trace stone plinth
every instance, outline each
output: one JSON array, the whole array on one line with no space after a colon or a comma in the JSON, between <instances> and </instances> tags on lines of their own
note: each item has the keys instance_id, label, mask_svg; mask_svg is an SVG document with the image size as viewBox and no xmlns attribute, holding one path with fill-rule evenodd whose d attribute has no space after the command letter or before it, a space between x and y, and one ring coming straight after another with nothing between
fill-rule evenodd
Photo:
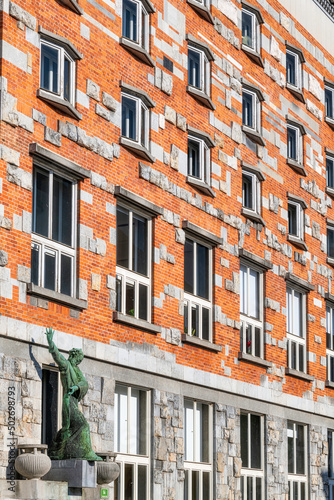
<instances>
[{"instance_id":1,"label":"stone plinth","mask_svg":"<svg viewBox=\"0 0 334 500\"><path fill-rule=\"evenodd\" d=\"M68 486L66 482L45 481L33 479L34 480L18 480L11 482L15 484L10 484L5 480L0 480L0 498L3 500L46 500L68 500Z\"/></svg>"},{"instance_id":2,"label":"stone plinth","mask_svg":"<svg viewBox=\"0 0 334 500\"><path fill-rule=\"evenodd\" d=\"M74 459L70 460L52 460L52 465L51 469L47 475L45 475L43 479L47 481L64 481L68 483L68 487L73 488L95 488L97 484L95 462L89 462L85 460L77 460Z\"/></svg>"},{"instance_id":3,"label":"stone plinth","mask_svg":"<svg viewBox=\"0 0 334 500\"><path fill-rule=\"evenodd\" d=\"M84 488L82 491L82 500L99 500L105 498L109 500L112 500L112 488L108 486L98 486L95 488ZM106 491L108 492L108 496L102 496L101 490Z\"/></svg>"}]
</instances>

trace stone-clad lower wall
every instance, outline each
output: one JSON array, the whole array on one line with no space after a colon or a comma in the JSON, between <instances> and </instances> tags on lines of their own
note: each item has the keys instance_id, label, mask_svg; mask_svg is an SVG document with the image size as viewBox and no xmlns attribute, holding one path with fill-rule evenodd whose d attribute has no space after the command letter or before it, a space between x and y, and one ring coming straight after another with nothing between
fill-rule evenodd
<instances>
[{"instance_id":1,"label":"stone-clad lower wall","mask_svg":"<svg viewBox=\"0 0 334 500\"><path fill-rule=\"evenodd\" d=\"M96 451L114 450L114 405L115 381L133 385L138 385L151 390L151 482L152 500L179 500L183 498L185 472L184 461L184 397L212 403L213 467L214 500L241 500L241 494L240 411L249 408L254 411L251 401L244 397L242 403L234 405L217 402L225 397L223 392L215 394L213 390L178 383L166 377L162 385L170 386L170 390L161 390L156 387L160 383L158 377L147 378L139 372L94 360L85 360L82 367L89 384L89 391L82 403L82 410L90 424L93 446ZM41 442L41 418L42 396L41 372L43 365L49 365L52 360L46 348L1 339L6 348L0 356L0 393L0 437L1 441L0 462L0 479L5 479L10 470L8 466L10 443ZM327 432L331 425L320 417L311 417L299 411L299 418L294 418L289 409L276 411L274 405L268 405L268 413L259 411L264 414L264 451L266 498L270 500L286 500L288 489L287 460L287 420L293 420L308 424L308 459L310 500L328 498L327 485L328 449ZM15 387L15 412L16 422L14 439L8 431L8 387Z\"/></svg>"}]
</instances>

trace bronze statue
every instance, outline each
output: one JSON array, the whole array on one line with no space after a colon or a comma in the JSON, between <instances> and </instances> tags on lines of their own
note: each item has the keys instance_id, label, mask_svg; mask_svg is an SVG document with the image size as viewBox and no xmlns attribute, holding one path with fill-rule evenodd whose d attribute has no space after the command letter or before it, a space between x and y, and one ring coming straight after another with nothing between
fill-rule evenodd
<instances>
[{"instance_id":1,"label":"bronze statue","mask_svg":"<svg viewBox=\"0 0 334 500\"><path fill-rule=\"evenodd\" d=\"M54 360L59 367L63 389L62 418L62 427L58 432L53 441L49 449L49 455L51 459L56 460L75 459L93 461L103 460L92 450L89 425L81 411L79 409L78 404L86 394L88 390L88 384L84 376L78 366L83 359L84 355L81 349L72 349L67 360L58 350L53 341L54 330L50 328L45 331L47 338L50 352Z\"/></svg>"}]
</instances>

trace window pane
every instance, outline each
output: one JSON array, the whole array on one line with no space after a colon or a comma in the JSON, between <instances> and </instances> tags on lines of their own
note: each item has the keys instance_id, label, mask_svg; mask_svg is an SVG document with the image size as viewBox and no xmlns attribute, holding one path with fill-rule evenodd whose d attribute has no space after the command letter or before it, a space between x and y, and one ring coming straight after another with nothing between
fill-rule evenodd
<instances>
[{"instance_id":1,"label":"window pane","mask_svg":"<svg viewBox=\"0 0 334 500\"><path fill-rule=\"evenodd\" d=\"M255 210L254 202L253 198L253 185L252 178L250 175L244 174L242 176L242 194L243 202L242 200L243 207L248 208L252 210Z\"/></svg>"},{"instance_id":2,"label":"window pane","mask_svg":"<svg viewBox=\"0 0 334 500\"><path fill-rule=\"evenodd\" d=\"M137 272L143 275L148 275L147 262L148 258L147 251L147 220L137 215L133 214L133 258L132 269Z\"/></svg>"},{"instance_id":3,"label":"window pane","mask_svg":"<svg viewBox=\"0 0 334 500\"><path fill-rule=\"evenodd\" d=\"M123 96L122 97L122 136L126 137L133 140L137 140L136 123L137 109L137 105L136 100Z\"/></svg>"},{"instance_id":4,"label":"window pane","mask_svg":"<svg viewBox=\"0 0 334 500\"><path fill-rule=\"evenodd\" d=\"M206 340L210 340L210 313L209 309L202 307L202 338Z\"/></svg>"},{"instance_id":5,"label":"window pane","mask_svg":"<svg viewBox=\"0 0 334 500\"><path fill-rule=\"evenodd\" d=\"M304 426L302 425L296 425L296 430L297 434L296 439L296 473L299 474L305 474L305 452L304 431Z\"/></svg>"},{"instance_id":6,"label":"window pane","mask_svg":"<svg viewBox=\"0 0 334 500\"><path fill-rule=\"evenodd\" d=\"M56 259L55 254L53 254L45 253L44 258L44 288L46 288L50 290L55 291L55 287L56 285L55 281L56 269Z\"/></svg>"},{"instance_id":7,"label":"window pane","mask_svg":"<svg viewBox=\"0 0 334 500\"><path fill-rule=\"evenodd\" d=\"M113 484L114 488L114 500L121 500L120 497L120 475L114 482ZM120 470L121 468L121 464L119 464Z\"/></svg>"},{"instance_id":8,"label":"window pane","mask_svg":"<svg viewBox=\"0 0 334 500\"><path fill-rule=\"evenodd\" d=\"M185 474L184 489L184 500L189 500L189 488L188 484L189 480L189 477L191 473L189 470L185 470Z\"/></svg>"},{"instance_id":9,"label":"window pane","mask_svg":"<svg viewBox=\"0 0 334 500\"><path fill-rule=\"evenodd\" d=\"M39 246L33 243L32 242L31 255L31 279L32 283L38 286L39 286Z\"/></svg>"},{"instance_id":10,"label":"window pane","mask_svg":"<svg viewBox=\"0 0 334 500\"><path fill-rule=\"evenodd\" d=\"M255 49L253 41L253 17L252 15L248 13L243 11L242 14L242 43L247 46Z\"/></svg>"},{"instance_id":11,"label":"window pane","mask_svg":"<svg viewBox=\"0 0 334 500\"><path fill-rule=\"evenodd\" d=\"M130 39L136 42L138 41L137 29L138 15L138 3L128 0L123 0L123 7L122 30L122 36Z\"/></svg>"},{"instance_id":12,"label":"window pane","mask_svg":"<svg viewBox=\"0 0 334 500\"><path fill-rule=\"evenodd\" d=\"M148 287L142 284L139 284L139 318L147 321L148 319Z\"/></svg>"},{"instance_id":13,"label":"window pane","mask_svg":"<svg viewBox=\"0 0 334 500\"><path fill-rule=\"evenodd\" d=\"M248 460L248 448L249 444L248 439L248 415L246 414L241 414L240 417L240 424L241 440L240 438L241 444L241 453L242 467L247 468L249 467Z\"/></svg>"},{"instance_id":14,"label":"window pane","mask_svg":"<svg viewBox=\"0 0 334 500\"><path fill-rule=\"evenodd\" d=\"M72 206L73 200L72 189L73 183L54 175L53 180L53 204L52 227L52 239L54 240L70 246L72 245Z\"/></svg>"},{"instance_id":15,"label":"window pane","mask_svg":"<svg viewBox=\"0 0 334 500\"><path fill-rule=\"evenodd\" d=\"M200 162L200 144L198 141L194 141L188 140L188 175L201 179Z\"/></svg>"},{"instance_id":16,"label":"window pane","mask_svg":"<svg viewBox=\"0 0 334 500\"><path fill-rule=\"evenodd\" d=\"M304 346L303 344L299 344L299 367L296 369L299 369L301 371L305 371L305 367L304 352Z\"/></svg>"},{"instance_id":17,"label":"window pane","mask_svg":"<svg viewBox=\"0 0 334 500\"><path fill-rule=\"evenodd\" d=\"M200 434L201 444L200 461L208 463L209 461L209 407L207 404L197 403L197 406L200 412Z\"/></svg>"},{"instance_id":18,"label":"window pane","mask_svg":"<svg viewBox=\"0 0 334 500\"><path fill-rule=\"evenodd\" d=\"M142 25L141 42L141 46L147 50L148 48L148 42L149 22L149 17L142 5Z\"/></svg>"},{"instance_id":19,"label":"window pane","mask_svg":"<svg viewBox=\"0 0 334 500\"><path fill-rule=\"evenodd\" d=\"M125 464L124 468L125 472L124 476L124 500L133 500L134 490L134 466L131 464Z\"/></svg>"},{"instance_id":20,"label":"window pane","mask_svg":"<svg viewBox=\"0 0 334 500\"><path fill-rule=\"evenodd\" d=\"M334 256L334 230L330 229L327 229L327 249L328 257L333 258Z\"/></svg>"},{"instance_id":21,"label":"window pane","mask_svg":"<svg viewBox=\"0 0 334 500\"><path fill-rule=\"evenodd\" d=\"M298 336L302 337L302 295L301 293L294 290L293 303L293 333Z\"/></svg>"},{"instance_id":22,"label":"window pane","mask_svg":"<svg viewBox=\"0 0 334 500\"><path fill-rule=\"evenodd\" d=\"M293 318L292 307L292 302L293 298L292 295L292 290L288 288L287 289L287 331L290 333L294 332L293 331L293 326L292 322Z\"/></svg>"},{"instance_id":23,"label":"window pane","mask_svg":"<svg viewBox=\"0 0 334 500\"><path fill-rule=\"evenodd\" d=\"M137 498L145 500L147 497L147 467L142 465L138 465L138 489Z\"/></svg>"},{"instance_id":24,"label":"window pane","mask_svg":"<svg viewBox=\"0 0 334 500\"><path fill-rule=\"evenodd\" d=\"M190 334L190 331L188 331L189 325L188 323L189 319L189 304L190 303L186 302L184 304L184 333L186 334Z\"/></svg>"},{"instance_id":25,"label":"window pane","mask_svg":"<svg viewBox=\"0 0 334 500\"><path fill-rule=\"evenodd\" d=\"M45 444L50 445L58 429L58 372L46 369L42 369L42 443Z\"/></svg>"},{"instance_id":26,"label":"window pane","mask_svg":"<svg viewBox=\"0 0 334 500\"><path fill-rule=\"evenodd\" d=\"M261 352L262 336L262 332L260 328L256 327L254 327L255 337L255 350L254 355L258 357L261 357L262 353Z\"/></svg>"},{"instance_id":27,"label":"window pane","mask_svg":"<svg viewBox=\"0 0 334 500\"><path fill-rule=\"evenodd\" d=\"M122 310L122 278L118 276L116 278L116 311L121 312Z\"/></svg>"},{"instance_id":28,"label":"window pane","mask_svg":"<svg viewBox=\"0 0 334 500\"><path fill-rule=\"evenodd\" d=\"M255 128L254 119L254 115L253 111L254 101L255 97L251 94L248 93L244 91L243 93L242 100L242 108L243 124L252 128Z\"/></svg>"},{"instance_id":29,"label":"window pane","mask_svg":"<svg viewBox=\"0 0 334 500\"><path fill-rule=\"evenodd\" d=\"M287 154L288 158L298 161L297 154L297 130L290 127L287 127Z\"/></svg>"},{"instance_id":30,"label":"window pane","mask_svg":"<svg viewBox=\"0 0 334 500\"><path fill-rule=\"evenodd\" d=\"M46 90L56 93L59 93L58 82L58 77L59 59L58 61L59 50L44 44L42 44L41 49L41 87Z\"/></svg>"},{"instance_id":31,"label":"window pane","mask_svg":"<svg viewBox=\"0 0 334 500\"><path fill-rule=\"evenodd\" d=\"M193 241L186 239L184 250L184 288L186 292L193 293L194 291L194 245Z\"/></svg>"},{"instance_id":32,"label":"window pane","mask_svg":"<svg viewBox=\"0 0 334 500\"><path fill-rule=\"evenodd\" d=\"M139 402L140 396L140 391L137 389L131 389L130 406L130 447L129 452L133 454L139 454L139 430L140 414L139 416L140 406Z\"/></svg>"},{"instance_id":33,"label":"window pane","mask_svg":"<svg viewBox=\"0 0 334 500\"><path fill-rule=\"evenodd\" d=\"M147 117L148 113L144 106L141 106L141 142L142 146L146 147L147 145Z\"/></svg>"},{"instance_id":34,"label":"window pane","mask_svg":"<svg viewBox=\"0 0 334 500\"><path fill-rule=\"evenodd\" d=\"M117 208L117 248L116 253L117 255L116 259L117 265L127 268L129 268L129 211L125 209L121 209Z\"/></svg>"},{"instance_id":35,"label":"window pane","mask_svg":"<svg viewBox=\"0 0 334 500\"><path fill-rule=\"evenodd\" d=\"M203 491L202 496L203 500L207 499L208 500L210 499L210 473L208 472L203 472Z\"/></svg>"},{"instance_id":36,"label":"window pane","mask_svg":"<svg viewBox=\"0 0 334 500\"><path fill-rule=\"evenodd\" d=\"M126 309L125 313L128 315L133 316L135 315L135 287L134 283L128 283L127 281L126 286Z\"/></svg>"},{"instance_id":37,"label":"window pane","mask_svg":"<svg viewBox=\"0 0 334 500\"><path fill-rule=\"evenodd\" d=\"M251 423L251 468L261 469L261 451L262 453L261 446L261 417L257 415L250 415Z\"/></svg>"},{"instance_id":38,"label":"window pane","mask_svg":"<svg viewBox=\"0 0 334 500\"><path fill-rule=\"evenodd\" d=\"M194 336L199 337L199 306L194 304L193 303L191 310L191 315L192 313L191 320L191 335Z\"/></svg>"},{"instance_id":39,"label":"window pane","mask_svg":"<svg viewBox=\"0 0 334 500\"><path fill-rule=\"evenodd\" d=\"M329 477L333 477L333 431L328 431L328 475Z\"/></svg>"},{"instance_id":40,"label":"window pane","mask_svg":"<svg viewBox=\"0 0 334 500\"><path fill-rule=\"evenodd\" d=\"M254 269L250 269L249 272L249 315L255 318L259 318L259 274L258 272L253 270Z\"/></svg>"},{"instance_id":41,"label":"window pane","mask_svg":"<svg viewBox=\"0 0 334 500\"><path fill-rule=\"evenodd\" d=\"M199 500L200 489L199 488L199 471L192 471L192 500Z\"/></svg>"},{"instance_id":42,"label":"window pane","mask_svg":"<svg viewBox=\"0 0 334 500\"><path fill-rule=\"evenodd\" d=\"M292 423L288 422L287 437L288 435L288 472L291 473L295 473L294 468L294 438L293 440L294 434L294 428Z\"/></svg>"},{"instance_id":43,"label":"window pane","mask_svg":"<svg viewBox=\"0 0 334 500\"><path fill-rule=\"evenodd\" d=\"M71 95L70 96L71 88L71 63L65 56L64 65L64 99L70 101Z\"/></svg>"},{"instance_id":44,"label":"window pane","mask_svg":"<svg viewBox=\"0 0 334 500\"><path fill-rule=\"evenodd\" d=\"M61 285L60 290L63 294L71 296L72 294L72 258L69 256L62 254L61 257Z\"/></svg>"},{"instance_id":45,"label":"window pane","mask_svg":"<svg viewBox=\"0 0 334 500\"><path fill-rule=\"evenodd\" d=\"M294 342L290 341L289 346L290 344L290 349L291 353L290 356L291 362L291 366L289 366L293 369L298 369L297 364L297 346L296 342Z\"/></svg>"},{"instance_id":46,"label":"window pane","mask_svg":"<svg viewBox=\"0 0 334 500\"><path fill-rule=\"evenodd\" d=\"M193 447L194 435L194 427L193 429L194 419L193 402L185 400L184 406L185 418L184 426L185 434L185 460L190 461L194 460L194 451Z\"/></svg>"},{"instance_id":47,"label":"window pane","mask_svg":"<svg viewBox=\"0 0 334 500\"><path fill-rule=\"evenodd\" d=\"M327 117L332 118L333 118L333 91L325 87L325 113Z\"/></svg>"},{"instance_id":48,"label":"window pane","mask_svg":"<svg viewBox=\"0 0 334 500\"><path fill-rule=\"evenodd\" d=\"M262 478L256 478L256 500L262 500Z\"/></svg>"},{"instance_id":49,"label":"window pane","mask_svg":"<svg viewBox=\"0 0 334 500\"><path fill-rule=\"evenodd\" d=\"M286 74L287 82L295 86L297 86L297 80L296 71L297 61L296 56L292 54L288 51L286 54Z\"/></svg>"},{"instance_id":50,"label":"window pane","mask_svg":"<svg viewBox=\"0 0 334 500\"><path fill-rule=\"evenodd\" d=\"M330 187L334 188L334 164L333 160L327 158L326 161L326 172L327 182L327 186Z\"/></svg>"},{"instance_id":51,"label":"window pane","mask_svg":"<svg viewBox=\"0 0 334 500\"><path fill-rule=\"evenodd\" d=\"M127 388L124 386L116 386L115 395L115 451L122 453L127 453L128 440L127 423L128 419L127 402Z\"/></svg>"},{"instance_id":52,"label":"window pane","mask_svg":"<svg viewBox=\"0 0 334 500\"><path fill-rule=\"evenodd\" d=\"M253 477L247 477L247 499L250 500L254 500L253 493Z\"/></svg>"},{"instance_id":53,"label":"window pane","mask_svg":"<svg viewBox=\"0 0 334 500\"><path fill-rule=\"evenodd\" d=\"M209 299L209 249L206 247L197 243L197 270L196 268L197 273L196 294L203 298Z\"/></svg>"},{"instance_id":54,"label":"window pane","mask_svg":"<svg viewBox=\"0 0 334 500\"><path fill-rule=\"evenodd\" d=\"M189 49L188 52L188 84L197 88L201 88L201 64L200 60L201 58L200 53Z\"/></svg>"},{"instance_id":55,"label":"window pane","mask_svg":"<svg viewBox=\"0 0 334 500\"><path fill-rule=\"evenodd\" d=\"M148 421L147 410L147 391L139 391L139 448L138 453L141 455L148 455L147 444L147 425Z\"/></svg>"},{"instance_id":56,"label":"window pane","mask_svg":"<svg viewBox=\"0 0 334 500\"><path fill-rule=\"evenodd\" d=\"M288 233L295 236L298 236L297 215L297 207L295 204L289 203L288 206Z\"/></svg>"},{"instance_id":57,"label":"window pane","mask_svg":"<svg viewBox=\"0 0 334 500\"><path fill-rule=\"evenodd\" d=\"M247 275L247 269L248 268L241 264L240 269L240 312L244 314L247 314L247 295L248 297L247 290L247 282L248 284Z\"/></svg>"},{"instance_id":58,"label":"window pane","mask_svg":"<svg viewBox=\"0 0 334 500\"><path fill-rule=\"evenodd\" d=\"M48 222L49 218L49 173L42 171L35 171L34 194L34 222L33 224L34 232L47 237L49 236L49 226Z\"/></svg>"},{"instance_id":59,"label":"window pane","mask_svg":"<svg viewBox=\"0 0 334 500\"><path fill-rule=\"evenodd\" d=\"M246 350L247 354L252 354L253 350L253 341L252 334L253 328L251 324L247 324L245 325L246 331Z\"/></svg>"}]
</instances>

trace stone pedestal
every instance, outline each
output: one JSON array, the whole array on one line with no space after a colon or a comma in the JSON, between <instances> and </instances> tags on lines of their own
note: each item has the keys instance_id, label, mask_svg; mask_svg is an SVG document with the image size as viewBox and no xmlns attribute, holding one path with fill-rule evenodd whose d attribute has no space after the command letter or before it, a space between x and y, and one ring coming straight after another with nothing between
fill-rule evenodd
<instances>
[{"instance_id":1,"label":"stone pedestal","mask_svg":"<svg viewBox=\"0 0 334 500\"><path fill-rule=\"evenodd\" d=\"M112 493L112 488L107 485L107 486L103 485L105 486L98 486L95 488L84 488L82 491L82 500L101 500L99 499L113 500ZM102 489L104 493L107 492L107 496L101 494Z\"/></svg>"},{"instance_id":2,"label":"stone pedestal","mask_svg":"<svg viewBox=\"0 0 334 500\"><path fill-rule=\"evenodd\" d=\"M64 482L59 482L39 480L34 479L32 480L19 480L13 481L11 485L5 480L0 480L0 496L1 500L51 500L68 500L68 485Z\"/></svg>"},{"instance_id":3,"label":"stone pedestal","mask_svg":"<svg viewBox=\"0 0 334 500\"><path fill-rule=\"evenodd\" d=\"M85 460L76 460L52 460L51 470L44 476L43 480L48 481L62 481L67 482L69 488L94 488L97 486L97 482L95 462L89 462Z\"/></svg>"}]
</instances>

